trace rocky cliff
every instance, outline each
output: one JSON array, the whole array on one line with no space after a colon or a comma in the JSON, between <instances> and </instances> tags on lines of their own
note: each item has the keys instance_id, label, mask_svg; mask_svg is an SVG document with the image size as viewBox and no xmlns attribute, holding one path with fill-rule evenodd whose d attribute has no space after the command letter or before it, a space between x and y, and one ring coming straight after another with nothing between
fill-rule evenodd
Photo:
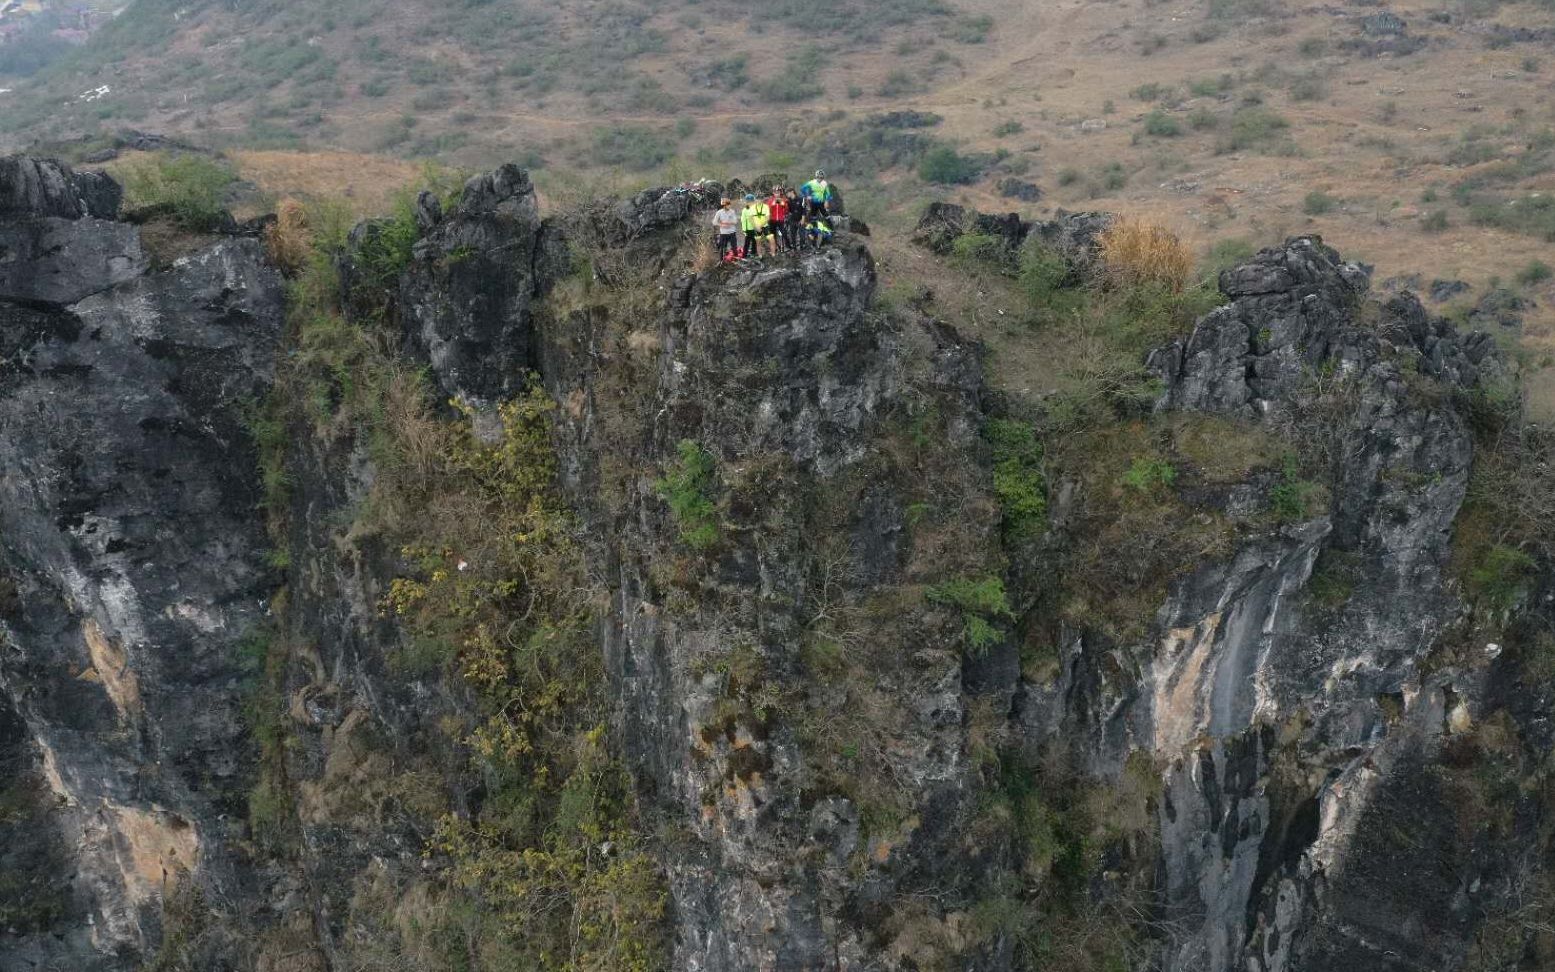
<instances>
[{"instance_id":1,"label":"rocky cliff","mask_svg":"<svg viewBox=\"0 0 1555 972\"><path fill-rule=\"evenodd\" d=\"M243 641L264 614L275 580L266 564L253 452L244 427L243 406L267 395L281 335L282 278L266 264L256 241L223 241L161 274L147 275L136 226L116 222L117 188L50 163L17 158L0 163L3 276L0 280L0 430L0 527L5 615L1 677L20 822L7 818L6 853L24 858L5 878L9 935L0 962L4 968L124 968L157 947L162 904L194 872L213 895L238 896L245 881L239 861L249 757L238 692Z\"/></svg>"},{"instance_id":2,"label":"rocky cliff","mask_svg":"<svg viewBox=\"0 0 1555 972\"><path fill-rule=\"evenodd\" d=\"M926 307L879 300L875 260L855 235L823 251L695 271L709 190L658 189L575 213L542 216L527 174L507 166L396 221L369 223L295 274L290 300L258 241L224 237L153 273L108 181L24 158L0 164L0 620L0 969L338 969L1031 970L1055 967L1193 970L1516 969L1548 961L1544 785L1550 745L1538 576L1504 532L1464 569L1474 476L1514 422L1510 371L1486 335L1461 335L1406 296L1374 302L1366 273L1314 238L1294 239L1220 275L1217 306L1151 352L1091 425L1059 424L1060 403L988 388L979 347ZM1034 224L938 208L923 231L946 254L965 233L1060 264L1059 288L1102 288L1101 216Z\"/></svg>"}]
</instances>

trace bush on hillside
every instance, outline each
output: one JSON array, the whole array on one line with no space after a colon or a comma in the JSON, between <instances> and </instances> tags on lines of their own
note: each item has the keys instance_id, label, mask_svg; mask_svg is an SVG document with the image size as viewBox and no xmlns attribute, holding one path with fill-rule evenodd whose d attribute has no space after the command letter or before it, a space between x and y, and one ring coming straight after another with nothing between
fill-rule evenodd
<instances>
[{"instance_id":1,"label":"bush on hillside","mask_svg":"<svg viewBox=\"0 0 1555 972\"><path fill-rule=\"evenodd\" d=\"M1306 195L1303 201L1303 212L1309 216L1324 215L1334 210L1337 206L1339 201L1334 197L1323 192L1314 190Z\"/></svg>"},{"instance_id":2,"label":"bush on hillside","mask_svg":"<svg viewBox=\"0 0 1555 972\"><path fill-rule=\"evenodd\" d=\"M1518 272L1516 279L1519 284L1526 286L1536 285L1555 277L1555 271L1547 264L1540 260L1534 259Z\"/></svg>"},{"instance_id":3,"label":"bush on hillside","mask_svg":"<svg viewBox=\"0 0 1555 972\"><path fill-rule=\"evenodd\" d=\"M1003 516L1003 530L1008 539L1019 541L1031 539L1041 534L1046 527L1047 503L1043 448L1034 428L1030 423L1007 419L991 419L984 428L984 436L990 444L994 464L993 485Z\"/></svg>"},{"instance_id":4,"label":"bush on hillside","mask_svg":"<svg viewBox=\"0 0 1555 972\"><path fill-rule=\"evenodd\" d=\"M1471 207L1470 218L1475 224L1494 227L1537 237L1549 242L1555 242L1555 196L1539 194L1530 194L1520 198L1513 198L1498 202L1477 202Z\"/></svg>"},{"instance_id":5,"label":"bush on hillside","mask_svg":"<svg viewBox=\"0 0 1555 972\"><path fill-rule=\"evenodd\" d=\"M1209 0L1207 14L1211 20L1239 20L1271 15L1278 7L1270 0Z\"/></svg>"},{"instance_id":6,"label":"bush on hillside","mask_svg":"<svg viewBox=\"0 0 1555 972\"><path fill-rule=\"evenodd\" d=\"M224 208L228 194L237 177L228 163L200 155L177 155L159 154L133 160L117 170L125 188L125 205L128 210L166 210L179 225L194 231L208 231L218 227L226 216Z\"/></svg>"},{"instance_id":7,"label":"bush on hillside","mask_svg":"<svg viewBox=\"0 0 1555 972\"><path fill-rule=\"evenodd\" d=\"M942 184L966 184L974 181L981 175L981 167L975 158L962 155L949 145L940 145L928 150L919 163L918 176L926 182Z\"/></svg>"},{"instance_id":8,"label":"bush on hillside","mask_svg":"<svg viewBox=\"0 0 1555 972\"><path fill-rule=\"evenodd\" d=\"M1157 137L1175 137L1182 134L1182 128L1176 119L1158 109L1153 111L1146 115L1144 125L1146 134Z\"/></svg>"},{"instance_id":9,"label":"bush on hillside","mask_svg":"<svg viewBox=\"0 0 1555 972\"><path fill-rule=\"evenodd\" d=\"M675 145L674 140L661 132L644 126L623 125L596 130L594 141L594 160L609 166L617 166L636 171L652 169L664 164L674 155Z\"/></svg>"},{"instance_id":10,"label":"bush on hillside","mask_svg":"<svg viewBox=\"0 0 1555 972\"><path fill-rule=\"evenodd\" d=\"M1288 120L1274 112L1255 105L1249 105L1238 110L1231 118L1229 129L1217 144L1216 151L1222 154L1253 149L1266 149L1278 143L1290 125Z\"/></svg>"}]
</instances>

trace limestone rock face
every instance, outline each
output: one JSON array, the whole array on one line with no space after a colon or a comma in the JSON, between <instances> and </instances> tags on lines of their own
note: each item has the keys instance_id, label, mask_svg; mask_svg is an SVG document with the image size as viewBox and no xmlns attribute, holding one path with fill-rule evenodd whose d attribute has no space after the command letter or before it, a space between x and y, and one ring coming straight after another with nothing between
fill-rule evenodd
<instances>
[{"instance_id":1,"label":"limestone rock face","mask_svg":"<svg viewBox=\"0 0 1555 972\"><path fill-rule=\"evenodd\" d=\"M1548 697L1529 691L1499 652L1437 654L1464 616L1448 559L1475 452L1474 421L1507 377L1489 336L1459 333L1406 294L1374 301L1366 274L1313 236L1293 239L1220 276L1224 304L1140 364L1160 381L1154 412L1227 418L1318 458L1302 475L1259 467L1215 493L1213 513L1246 525L1155 588L1135 637L1067 616L1036 633L1006 601L1061 587L1054 549L1085 483L1051 482L1049 529L1020 548L1001 521L988 421L1022 407L984 389L980 348L945 322L876 302L877 265L855 233L819 250L697 270L691 266L719 186L663 187L546 220L526 172L510 165L471 180L456 203L421 197L409 225L364 224L341 259L347 327L368 327L427 373L433 403L459 398L477 435L536 376L552 400L560 487L574 516L608 689L599 732L630 774L648 848L668 889L669 968L691 972L1031 972L1029 945L1046 931L1007 925L1054 874L1022 869L1051 820L1028 820L999 780L1001 759L1061 753L1087 794L1140 785L1138 849L1066 861L1078 901L1108 906L1118 872L1145 860L1151 903L1138 966L1182 972L1417 972L1458 969L1495 915L1519 915L1539 826L1531 774L1507 782L1494 829L1471 821L1480 727L1512 712L1531 766L1549 757ZM203 969L303 972L417 961L393 936L423 919L443 862L428 846L439 814L474 815L488 791L464 752L475 699L447 666L395 664L410 636L384 602L408 555L379 536L344 536L385 471L370 435L308 416L287 429L285 529L266 535L248 407L274 383L283 334L283 284L254 239L224 239L152 275L110 182L25 158L0 162L0 863L0 972L140 969L162 944L164 906L197 889L205 923L191 946ZM290 846L266 851L247 824L258 746L242 713L255 633L268 622L290 650L272 699ZM1082 213L1040 223L937 206L919 230L924 245L946 252L968 231L1053 251L1084 280L1109 217ZM688 462L714 518L692 533L671 500ZM1298 486L1320 499L1270 516L1273 490ZM392 230L400 268L363 257ZM285 580L288 608L277 621L266 606ZM1029 665L1035 641L1058 657Z\"/></svg>"},{"instance_id":2,"label":"limestone rock face","mask_svg":"<svg viewBox=\"0 0 1555 972\"><path fill-rule=\"evenodd\" d=\"M8 280L41 280L61 261L90 255L49 284L7 288L0 298L0 573L6 592L0 636L0 695L14 716L11 755L41 778L49 808L32 840L57 842L70 859L64 935L41 933L0 949L0 968L127 968L158 941L162 900L182 883L195 880L212 892L230 893L240 883L233 860L248 749L239 712L240 644L263 615L274 582L265 565L265 538L256 514L257 468L241 410L268 390L284 310L279 275L265 265L256 241L224 241L149 278L135 260L104 269L95 258L108 251L139 254L137 229L82 214L92 208L70 189L85 182L60 166L12 159L0 168L1 234L54 233L65 248L47 255L14 250Z\"/></svg>"},{"instance_id":3,"label":"limestone rock face","mask_svg":"<svg viewBox=\"0 0 1555 972\"><path fill-rule=\"evenodd\" d=\"M642 412L650 417L650 455L672 463L678 442L696 442L715 454L730 479L753 477L736 498L737 522L716 552L700 605L690 612L674 607L656 577L679 543L658 497L640 496L625 522L601 524L613 570L606 650L619 690L628 751L670 818L690 821L690 847L668 864L677 915L675 967L690 970L908 968L873 945L874 902L889 899L908 875L953 852L976 793L964 719L981 691L967 684L960 655L926 618L920 627L879 624L871 651L902 660L870 687L893 710L890 767L911 793L906 812L922 822L897 850L882 842L875 865L854 876L841 866L860 849L860 807L839 793L810 801L805 794L821 785L802 733L826 730L805 723L798 697L789 711L727 713L728 678L714 673L731 651L748 645L775 691L786 685L798 695L840 691L806 672L805 647L825 571L832 571L828 596L850 601L894 589L911 571L906 535L907 488L879 472L895 415L925 392L944 417L946 461L970 461L976 450L980 383L973 351L949 332L913 334L868 313L875 284L873 261L860 243L847 237L836 247L758 269L710 272L676 286L657 336L662 346L655 386ZM948 920L976 892L969 875L954 867L942 871L946 900L924 917L931 924ZM592 400L589 377L570 378L564 366L546 372L562 394L577 386ZM577 424L579 448L589 449L591 418L586 409ZM980 969L1004 967L997 954L970 957Z\"/></svg>"},{"instance_id":4,"label":"limestone rock face","mask_svg":"<svg viewBox=\"0 0 1555 972\"><path fill-rule=\"evenodd\" d=\"M477 402L491 402L511 395L521 388L535 359L533 305L549 287L552 268L545 262L547 230L542 224L534 188L526 172L512 165L473 179L465 188L460 203L441 219L428 210L422 218L429 228L416 247L412 262L398 285L405 333L412 346L428 358L445 392Z\"/></svg>"},{"instance_id":5,"label":"limestone rock face","mask_svg":"<svg viewBox=\"0 0 1555 972\"><path fill-rule=\"evenodd\" d=\"M1159 407L1254 417L1325 438L1332 494L1328 513L1243 548L1228 564L1206 566L1177 588L1159 616L1165 635L1148 662L1139 729L1157 755L1173 760L1162 827L1169 897L1199 928L1169 956L1169 967L1183 969L1452 968L1466 944L1462 937L1411 935L1404 915L1447 889L1396 886L1364 851L1390 792L1423 785L1423 757L1445 742L1441 712L1459 698L1479 696L1480 674L1423 669L1426 656L1458 610L1444 579L1451 533L1467 484L1474 440L1457 402L1503 378L1502 364L1487 334L1461 336L1405 295L1363 314L1367 275L1315 238L1298 238L1222 275L1221 288L1231 302L1205 317L1188 337L1152 356L1166 386ZM1322 783L1298 799L1271 782L1272 726L1291 725L1302 724L1297 749ZM1352 588L1344 605L1324 611L1303 595L1318 559L1344 564ZM1387 729L1379 699L1403 698L1403 725ZM1463 932L1468 911L1452 919Z\"/></svg>"}]
</instances>

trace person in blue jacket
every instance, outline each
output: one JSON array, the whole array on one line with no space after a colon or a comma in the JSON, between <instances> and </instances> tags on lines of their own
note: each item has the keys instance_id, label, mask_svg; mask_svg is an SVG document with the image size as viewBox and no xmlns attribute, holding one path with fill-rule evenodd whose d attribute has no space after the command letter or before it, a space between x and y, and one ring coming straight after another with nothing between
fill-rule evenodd
<instances>
[{"instance_id":1,"label":"person in blue jacket","mask_svg":"<svg viewBox=\"0 0 1555 972\"><path fill-rule=\"evenodd\" d=\"M805 183L801 188L800 194L806 205L809 213L813 217L825 217L832 209L833 190L825 177L825 171L817 169L813 179Z\"/></svg>"}]
</instances>

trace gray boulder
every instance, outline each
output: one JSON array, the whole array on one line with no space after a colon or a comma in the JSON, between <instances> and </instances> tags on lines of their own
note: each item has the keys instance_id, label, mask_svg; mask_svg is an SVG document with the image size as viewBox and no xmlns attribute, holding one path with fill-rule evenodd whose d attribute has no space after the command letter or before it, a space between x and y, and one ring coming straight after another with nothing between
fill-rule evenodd
<instances>
[{"instance_id":1,"label":"gray boulder","mask_svg":"<svg viewBox=\"0 0 1555 972\"><path fill-rule=\"evenodd\" d=\"M100 173L76 173L61 162L25 156L0 157L0 219L39 217L54 217L73 219L89 216L110 220L116 218L122 191L111 179Z\"/></svg>"},{"instance_id":2,"label":"gray boulder","mask_svg":"<svg viewBox=\"0 0 1555 972\"><path fill-rule=\"evenodd\" d=\"M137 228L114 221L122 193L112 180L98 173L76 174L61 163L18 156L0 159L0 299L66 305L140 275L148 267Z\"/></svg>"},{"instance_id":3,"label":"gray boulder","mask_svg":"<svg viewBox=\"0 0 1555 972\"><path fill-rule=\"evenodd\" d=\"M444 392L476 403L490 403L509 397L524 386L526 375L535 365L534 304L549 288L556 272L551 257L562 250L555 231L540 220L534 186L523 169L510 165L470 180L457 207L437 218L430 205L423 205L421 222L431 227L415 246L412 261L398 283L398 300L404 333L412 349L427 359Z\"/></svg>"}]
</instances>

